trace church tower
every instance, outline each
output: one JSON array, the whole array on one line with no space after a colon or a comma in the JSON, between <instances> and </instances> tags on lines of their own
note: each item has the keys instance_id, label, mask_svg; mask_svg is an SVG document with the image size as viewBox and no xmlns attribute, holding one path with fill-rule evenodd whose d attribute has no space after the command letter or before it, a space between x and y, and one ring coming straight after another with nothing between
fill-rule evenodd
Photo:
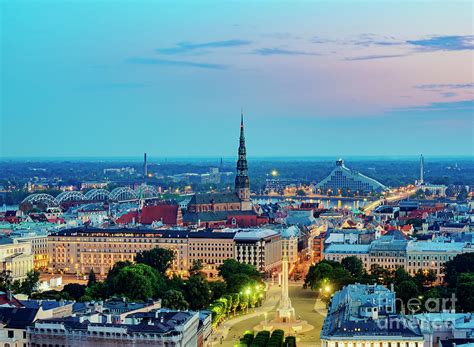
<instances>
[{"instance_id":1,"label":"church tower","mask_svg":"<svg viewBox=\"0 0 474 347\"><path fill-rule=\"evenodd\" d=\"M241 200L241 210L245 211L252 209L252 205L250 199L250 186L248 174L248 166L246 156L246 151L244 131L243 112L241 114L240 137L240 142L238 152L238 158L236 170L235 187L235 191Z\"/></svg>"}]
</instances>

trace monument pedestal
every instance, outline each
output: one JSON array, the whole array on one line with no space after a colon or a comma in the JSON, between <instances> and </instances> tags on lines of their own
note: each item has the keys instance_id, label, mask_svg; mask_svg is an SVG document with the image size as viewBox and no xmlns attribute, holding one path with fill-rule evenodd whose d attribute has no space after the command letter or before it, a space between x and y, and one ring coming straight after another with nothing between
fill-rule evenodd
<instances>
[{"instance_id":1,"label":"monument pedestal","mask_svg":"<svg viewBox=\"0 0 474 347\"><path fill-rule=\"evenodd\" d=\"M282 262L281 297L278 309L276 311L275 319L268 321L263 321L253 329L257 331L266 330L270 331L278 329L284 330L286 334L293 334L312 330L314 327L305 321L296 319L295 309L292 307L288 292L288 258L284 255Z\"/></svg>"}]
</instances>

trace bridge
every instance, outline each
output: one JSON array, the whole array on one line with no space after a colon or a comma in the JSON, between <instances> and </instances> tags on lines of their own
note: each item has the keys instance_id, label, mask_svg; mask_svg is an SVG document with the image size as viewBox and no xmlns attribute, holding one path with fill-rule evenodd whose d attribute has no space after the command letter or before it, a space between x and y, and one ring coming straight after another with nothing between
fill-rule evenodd
<instances>
[{"instance_id":1,"label":"bridge","mask_svg":"<svg viewBox=\"0 0 474 347\"><path fill-rule=\"evenodd\" d=\"M28 196L22 201L20 205L26 204L30 204L34 205L39 203L43 203L48 207L55 207L67 205L77 205L98 202L130 202L142 199L154 199L160 197L160 195L154 187L144 184L135 189L128 187L118 187L110 191L103 189L93 189L84 193L80 191L68 191L62 192L55 197L49 194L39 193L32 194Z\"/></svg>"},{"instance_id":2,"label":"bridge","mask_svg":"<svg viewBox=\"0 0 474 347\"><path fill-rule=\"evenodd\" d=\"M401 187L397 189L393 189L387 192L383 198L376 200L365 206L362 209L367 215L379 206L383 204L388 203L394 202L406 199L415 194L418 188L412 185L409 185L405 187Z\"/></svg>"}]
</instances>

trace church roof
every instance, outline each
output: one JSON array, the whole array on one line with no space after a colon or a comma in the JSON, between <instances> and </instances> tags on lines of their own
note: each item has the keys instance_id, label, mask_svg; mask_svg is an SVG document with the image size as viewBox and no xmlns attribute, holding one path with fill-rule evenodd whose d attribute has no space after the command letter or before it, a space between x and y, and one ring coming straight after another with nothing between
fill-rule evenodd
<instances>
[{"instance_id":1,"label":"church roof","mask_svg":"<svg viewBox=\"0 0 474 347\"><path fill-rule=\"evenodd\" d=\"M240 203L241 200L235 192L229 193L205 193L195 194L191 199L188 205L205 204L210 204L215 203L213 204L224 203Z\"/></svg>"}]
</instances>

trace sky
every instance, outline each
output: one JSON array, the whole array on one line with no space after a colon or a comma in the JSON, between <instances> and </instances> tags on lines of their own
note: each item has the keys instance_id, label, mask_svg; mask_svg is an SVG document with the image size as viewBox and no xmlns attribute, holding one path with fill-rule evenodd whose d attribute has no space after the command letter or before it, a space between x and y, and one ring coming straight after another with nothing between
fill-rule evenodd
<instances>
[{"instance_id":1,"label":"sky","mask_svg":"<svg viewBox=\"0 0 474 347\"><path fill-rule=\"evenodd\" d=\"M3 158L18 157L141 156L144 151L153 157L237 156L240 112L244 113L248 155L254 157L388 155L474 155L474 41L473 2L448 1L316 1L312 2L188 1L181 2L127 1L1 1L0 154Z\"/></svg>"}]
</instances>

